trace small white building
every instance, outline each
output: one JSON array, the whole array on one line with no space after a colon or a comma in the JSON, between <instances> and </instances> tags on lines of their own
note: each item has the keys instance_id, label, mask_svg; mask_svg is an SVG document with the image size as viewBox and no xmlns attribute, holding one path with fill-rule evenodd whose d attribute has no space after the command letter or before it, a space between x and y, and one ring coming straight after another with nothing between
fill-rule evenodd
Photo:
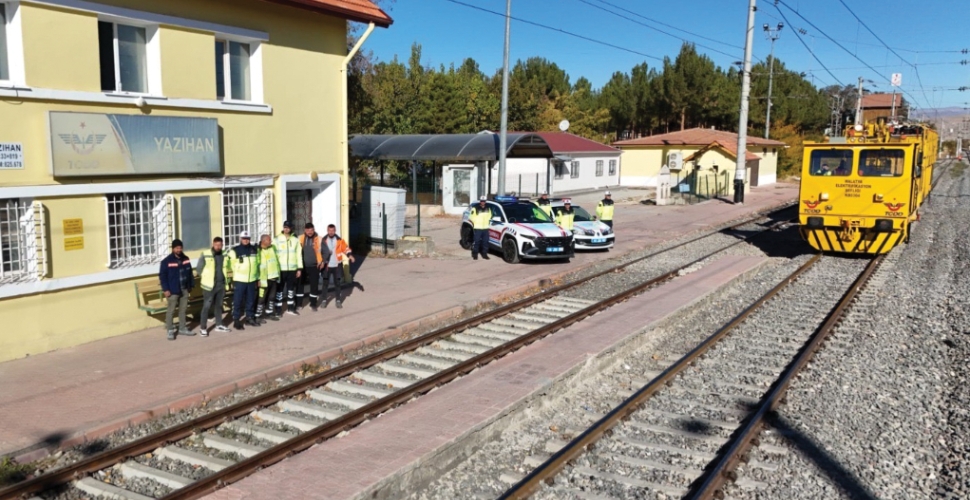
<instances>
[{"instance_id":1,"label":"small white building","mask_svg":"<svg viewBox=\"0 0 970 500\"><path fill-rule=\"evenodd\" d=\"M600 189L620 185L620 164L621 150L567 132L534 132L548 144L554 155L553 159L535 158L511 158L506 160L506 191L515 193L522 196L536 196L546 190L551 194L574 191ZM488 187L489 193L496 194L498 174L498 166L491 167Z\"/></svg>"}]
</instances>

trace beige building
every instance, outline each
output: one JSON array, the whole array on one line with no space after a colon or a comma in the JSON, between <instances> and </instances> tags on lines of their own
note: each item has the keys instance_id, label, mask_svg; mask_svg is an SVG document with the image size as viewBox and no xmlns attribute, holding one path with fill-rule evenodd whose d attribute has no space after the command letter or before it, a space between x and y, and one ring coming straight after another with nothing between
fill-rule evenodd
<instances>
[{"instance_id":1,"label":"beige building","mask_svg":"<svg viewBox=\"0 0 970 500\"><path fill-rule=\"evenodd\" d=\"M709 129L695 128L671 133L615 142L613 146L623 151L620 184L624 186L656 186L661 167L665 165L671 166L671 174L675 183L686 184L700 194L725 196L733 193L733 183L737 161L737 133ZM747 141L746 162L747 169L746 188L776 183L778 153L786 146L783 142L749 136Z\"/></svg>"}]
</instances>

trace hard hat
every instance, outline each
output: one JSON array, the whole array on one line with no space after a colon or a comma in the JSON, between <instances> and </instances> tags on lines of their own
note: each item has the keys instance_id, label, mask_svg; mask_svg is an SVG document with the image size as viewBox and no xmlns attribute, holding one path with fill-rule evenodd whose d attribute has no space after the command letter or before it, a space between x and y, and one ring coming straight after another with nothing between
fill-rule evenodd
<instances>
[{"instance_id":1,"label":"hard hat","mask_svg":"<svg viewBox=\"0 0 970 500\"><path fill-rule=\"evenodd\" d=\"M546 195L547 197L548 193L548 192L544 190L545 191L542 191L541 195Z\"/></svg>"},{"instance_id":2,"label":"hard hat","mask_svg":"<svg viewBox=\"0 0 970 500\"><path fill-rule=\"evenodd\" d=\"M564 204L571 204L571 199L569 198L564 198L563 201Z\"/></svg>"},{"instance_id":3,"label":"hard hat","mask_svg":"<svg viewBox=\"0 0 970 500\"><path fill-rule=\"evenodd\" d=\"M611 195L610 191L605 191L605 196L611 196Z\"/></svg>"},{"instance_id":4,"label":"hard hat","mask_svg":"<svg viewBox=\"0 0 970 500\"><path fill-rule=\"evenodd\" d=\"M240 239L251 239L251 236L249 232L247 231L242 231L240 234Z\"/></svg>"},{"instance_id":5,"label":"hard hat","mask_svg":"<svg viewBox=\"0 0 970 500\"><path fill-rule=\"evenodd\" d=\"M479 201L485 201L487 200L486 196L480 196Z\"/></svg>"}]
</instances>

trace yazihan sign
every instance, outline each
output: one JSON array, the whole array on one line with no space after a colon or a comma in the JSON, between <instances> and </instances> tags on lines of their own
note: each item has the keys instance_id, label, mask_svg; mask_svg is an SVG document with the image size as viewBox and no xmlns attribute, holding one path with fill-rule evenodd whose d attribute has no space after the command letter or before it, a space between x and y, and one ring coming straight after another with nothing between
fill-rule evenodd
<instances>
[{"instance_id":1,"label":"yazihan sign","mask_svg":"<svg viewBox=\"0 0 970 500\"><path fill-rule=\"evenodd\" d=\"M158 174L215 174L221 171L217 120L208 118L164 117L132 115L60 112L49 112L53 176L60 177Z\"/></svg>"}]
</instances>

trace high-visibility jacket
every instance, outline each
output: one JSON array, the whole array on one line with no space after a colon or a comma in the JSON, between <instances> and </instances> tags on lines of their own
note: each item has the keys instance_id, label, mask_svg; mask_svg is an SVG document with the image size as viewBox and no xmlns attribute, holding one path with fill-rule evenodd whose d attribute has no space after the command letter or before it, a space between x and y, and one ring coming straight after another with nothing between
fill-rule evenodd
<instances>
[{"instance_id":1,"label":"high-visibility jacket","mask_svg":"<svg viewBox=\"0 0 970 500\"><path fill-rule=\"evenodd\" d=\"M205 290L212 290L215 285L215 279L217 270L215 257L212 250L208 249L203 251L201 255L205 262L202 272L201 279L201 287ZM227 282L229 273L232 269L231 260L228 255L223 255L223 275Z\"/></svg>"},{"instance_id":2,"label":"high-visibility jacket","mask_svg":"<svg viewBox=\"0 0 970 500\"><path fill-rule=\"evenodd\" d=\"M269 248L259 248L259 278L261 287L266 287L268 284L268 280L272 280L279 279L280 275L280 266L277 255L276 249L271 245Z\"/></svg>"},{"instance_id":3,"label":"high-visibility jacket","mask_svg":"<svg viewBox=\"0 0 970 500\"><path fill-rule=\"evenodd\" d=\"M492 216L490 209L486 206L483 210L478 205L470 209L469 219L473 225L473 228L477 230L489 229Z\"/></svg>"},{"instance_id":4,"label":"high-visibility jacket","mask_svg":"<svg viewBox=\"0 0 970 500\"><path fill-rule=\"evenodd\" d=\"M555 223L563 229L570 232L573 230L574 222L574 210L570 208L569 210L563 208L556 214Z\"/></svg>"},{"instance_id":5,"label":"high-visibility jacket","mask_svg":"<svg viewBox=\"0 0 970 500\"><path fill-rule=\"evenodd\" d=\"M295 271L302 268L302 264L301 245L299 239L295 236L282 234L277 236L274 242L274 246L281 271Z\"/></svg>"},{"instance_id":6,"label":"high-visibility jacket","mask_svg":"<svg viewBox=\"0 0 970 500\"><path fill-rule=\"evenodd\" d=\"M614 204L613 200L607 199L602 199L599 203L596 209L596 214L598 219L601 220L612 221L614 214Z\"/></svg>"},{"instance_id":7,"label":"high-visibility jacket","mask_svg":"<svg viewBox=\"0 0 970 500\"><path fill-rule=\"evenodd\" d=\"M551 203L548 199L544 200L540 198L536 203L543 212L548 216L553 217L553 209Z\"/></svg>"},{"instance_id":8,"label":"high-visibility jacket","mask_svg":"<svg viewBox=\"0 0 970 500\"><path fill-rule=\"evenodd\" d=\"M335 235L336 241L335 247L333 251L336 255L337 260L338 264L342 264L347 256L352 252L348 245L343 239ZM326 244L327 235L320 238L325 242L321 244Z\"/></svg>"},{"instance_id":9,"label":"high-visibility jacket","mask_svg":"<svg viewBox=\"0 0 970 500\"><path fill-rule=\"evenodd\" d=\"M317 264L324 262L323 257L321 253L321 243L322 237L315 233L312 237L312 243L315 255L316 255ZM300 235L298 240L300 248L300 258L302 263L302 251L306 238L306 234Z\"/></svg>"},{"instance_id":10,"label":"high-visibility jacket","mask_svg":"<svg viewBox=\"0 0 970 500\"><path fill-rule=\"evenodd\" d=\"M228 256L230 260L233 274L233 282L248 283L253 283L259 280L259 253L256 247L252 245L239 245L231 249Z\"/></svg>"}]
</instances>

